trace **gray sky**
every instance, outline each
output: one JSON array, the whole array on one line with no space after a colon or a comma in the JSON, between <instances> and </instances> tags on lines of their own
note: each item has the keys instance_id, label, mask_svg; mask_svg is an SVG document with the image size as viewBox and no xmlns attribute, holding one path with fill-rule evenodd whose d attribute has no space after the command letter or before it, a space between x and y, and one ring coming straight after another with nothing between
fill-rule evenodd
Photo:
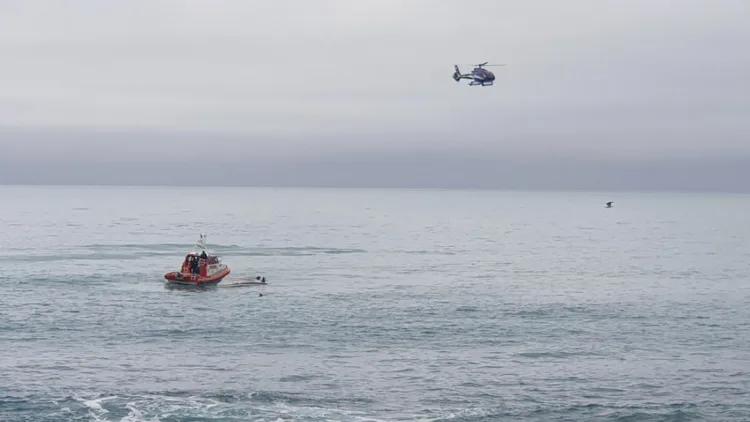
<instances>
[{"instance_id":1,"label":"gray sky","mask_svg":"<svg viewBox=\"0 0 750 422\"><path fill-rule=\"evenodd\" d=\"M400 174L402 184L482 186L513 168L518 187L562 183L563 188L581 185L604 172L601 160L623 170L622 183L637 169L653 168L653 179L635 178L635 187L662 186L666 167L686 176L670 182L685 188L741 186L735 179L750 180L750 0L550 0L522 1L370 0L126 1L76 0L68 1L0 0L0 147L0 183L96 182L109 183L173 183L164 173L199 160L198 146L214 145L214 152L202 163L216 184L331 184L343 178L363 184L386 184L397 171L384 172L388 163L420 157ZM497 76L495 87L471 87L451 80L454 62L470 71L470 64L484 61L510 65L493 69ZM459 180L445 172L424 180L433 167L466 168ZM687 177L696 167L708 169L702 183ZM335 164L343 161L371 163L345 169ZM738 172L721 177L730 166ZM555 175L542 177L541 168Z\"/></svg>"}]
</instances>

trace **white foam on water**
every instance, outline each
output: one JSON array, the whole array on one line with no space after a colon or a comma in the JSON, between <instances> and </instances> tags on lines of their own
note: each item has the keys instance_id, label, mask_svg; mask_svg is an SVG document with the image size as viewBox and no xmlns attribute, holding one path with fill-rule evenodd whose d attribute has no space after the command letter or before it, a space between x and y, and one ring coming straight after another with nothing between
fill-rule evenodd
<instances>
[{"instance_id":1,"label":"white foam on water","mask_svg":"<svg viewBox=\"0 0 750 422\"><path fill-rule=\"evenodd\" d=\"M126 404L126 408L129 410L129 414L121 419L120 418L120 422L161 422L158 418L145 419L142 412L136 408L134 402L130 402Z\"/></svg>"},{"instance_id":2,"label":"white foam on water","mask_svg":"<svg viewBox=\"0 0 750 422\"><path fill-rule=\"evenodd\" d=\"M102 407L101 403L107 400L110 400L118 398L118 396L111 396L90 400L75 399L80 401L87 407L92 411L96 412L100 414L108 413L109 411Z\"/></svg>"}]
</instances>

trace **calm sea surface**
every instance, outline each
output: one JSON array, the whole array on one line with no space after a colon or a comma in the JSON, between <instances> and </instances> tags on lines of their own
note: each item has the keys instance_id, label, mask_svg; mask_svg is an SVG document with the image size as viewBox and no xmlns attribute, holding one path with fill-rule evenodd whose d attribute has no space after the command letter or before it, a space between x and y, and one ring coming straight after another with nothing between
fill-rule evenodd
<instances>
[{"instance_id":1,"label":"calm sea surface","mask_svg":"<svg viewBox=\"0 0 750 422\"><path fill-rule=\"evenodd\" d=\"M750 420L750 196L725 195L558 193L537 192L293 189L42 187L0 187L0 421L567 421ZM176 269L203 231L210 246L233 270L226 284L264 274L268 285L196 290L166 288L162 274ZM616 201L613 209L603 208L608 200Z\"/></svg>"}]
</instances>

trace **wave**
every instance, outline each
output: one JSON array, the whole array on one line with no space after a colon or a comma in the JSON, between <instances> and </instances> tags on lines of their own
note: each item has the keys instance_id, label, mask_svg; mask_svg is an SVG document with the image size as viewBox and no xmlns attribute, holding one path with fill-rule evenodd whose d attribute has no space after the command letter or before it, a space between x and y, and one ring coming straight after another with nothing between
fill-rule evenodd
<instances>
[{"instance_id":1,"label":"wave","mask_svg":"<svg viewBox=\"0 0 750 422\"><path fill-rule=\"evenodd\" d=\"M58 253L37 254L35 248L11 248L4 254L0 256L0 261L28 262L95 261L106 260L129 261L142 259L148 257L177 257L181 259L185 253L195 249L191 245L174 243L161 243L157 244L86 244L72 247ZM208 250L223 257L289 257L354 254L366 254L367 250L360 248L343 248L312 246L269 247L246 247L233 245L212 245ZM390 250L382 252L391 254L420 255L456 255L465 251L427 250Z\"/></svg>"},{"instance_id":2,"label":"wave","mask_svg":"<svg viewBox=\"0 0 750 422\"><path fill-rule=\"evenodd\" d=\"M590 357L588 358L598 357L607 358L606 354L599 353L588 351L541 351L537 352L521 352L513 354L518 357L532 359L563 359L579 357Z\"/></svg>"},{"instance_id":3,"label":"wave","mask_svg":"<svg viewBox=\"0 0 750 422\"><path fill-rule=\"evenodd\" d=\"M594 404L556 405L548 405L531 402L519 408L500 407L494 408L472 408L460 410L432 419L431 422L487 422L501 420L516 420L539 421L553 420L566 421L594 420L601 421L639 421L662 420L701 420L705 417L704 413L699 412L695 404L666 404L654 406L621 406L613 405L609 406Z\"/></svg>"},{"instance_id":4,"label":"wave","mask_svg":"<svg viewBox=\"0 0 750 422\"><path fill-rule=\"evenodd\" d=\"M410 412L379 408L373 400L353 397L347 398L314 397L300 393L264 391L255 392L225 391L202 393L191 391L146 391L133 393L132 392L80 393L58 398L31 396L20 397L0 396L0 419L24 422L30 421L41 422L65 420L148 422L183 420L220 421L267 421L271 420L348 422L363 421L479 422L503 420L527 420L531 421L554 420L574 421L581 420L620 421L651 420L690 420L740 417L748 409L748 405L732 406L714 402L611 404L587 403L584 398L571 403L563 403L558 400L544 403L534 400L507 402L495 407L473 407L470 401L459 400L429 401L431 408L415 409Z\"/></svg>"},{"instance_id":5,"label":"wave","mask_svg":"<svg viewBox=\"0 0 750 422\"><path fill-rule=\"evenodd\" d=\"M84 245L75 248L75 252L61 252L57 254L22 254L17 252L26 252L30 250L12 250L7 254L0 256L0 261L29 262L82 261L101 260L137 260L146 257L160 257L175 256L180 258L192 248L181 244L162 244L140 245L127 244L123 245ZM224 245L210 248L209 250L221 256L227 257L238 256L278 256L282 257L328 255L367 253L365 249L343 248L332 248L308 246L304 247L287 247L247 248L235 245Z\"/></svg>"},{"instance_id":6,"label":"wave","mask_svg":"<svg viewBox=\"0 0 750 422\"><path fill-rule=\"evenodd\" d=\"M309 397L294 393L221 391L212 393L184 391L148 392L134 393L121 392L93 393L80 393L54 399L46 397L0 397L0 419L24 422L41 422L67 420L142 422L155 422L180 420L223 421L313 420L321 420L347 422L362 421L381 421L369 412L355 408L370 405L373 401L366 399L341 400Z\"/></svg>"}]
</instances>

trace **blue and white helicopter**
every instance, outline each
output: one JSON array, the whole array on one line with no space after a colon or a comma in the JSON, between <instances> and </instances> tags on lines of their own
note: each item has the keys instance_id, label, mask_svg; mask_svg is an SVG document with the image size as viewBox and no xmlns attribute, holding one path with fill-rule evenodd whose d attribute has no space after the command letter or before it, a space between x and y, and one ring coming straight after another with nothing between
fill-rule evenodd
<instances>
[{"instance_id":1,"label":"blue and white helicopter","mask_svg":"<svg viewBox=\"0 0 750 422\"><path fill-rule=\"evenodd\" d=\"M458 83L461 79L467 79L471 80L469 86L481 85L482 86L492 86L494 83L495 77L494 73L483 68L486 66L505 66L505 64L497 64L491 65L486 62L475 65L476 66L470 74L461 74L458 65L454 65L455 71L452 78Z\"/></svg>"}]
</instances>

